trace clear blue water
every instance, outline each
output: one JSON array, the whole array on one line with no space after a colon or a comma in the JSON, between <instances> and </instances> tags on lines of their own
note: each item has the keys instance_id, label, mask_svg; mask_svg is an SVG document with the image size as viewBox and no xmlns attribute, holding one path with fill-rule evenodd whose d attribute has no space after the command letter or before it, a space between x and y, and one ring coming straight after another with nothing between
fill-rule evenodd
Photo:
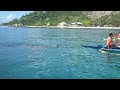
<instances>
[{"instance_id":1,"label":"clear blue water","mask_svg":"<svg viewBox=\"0 0 120 90\"><path fill-rule=\"evenodd\" d=\"M82 43L84 45L97 45L99 44L104 45L103 38L107 37L109 32L118 33L120 30L110 30L88 29L69 29L37 28L26 28L4 27L0 27L0 79L114 79L119 78L120 80L120 56L111 55L107 55L93 49L81 47ZM59 45L58 47L56 46Z\"/></svg>"}]
</instances>

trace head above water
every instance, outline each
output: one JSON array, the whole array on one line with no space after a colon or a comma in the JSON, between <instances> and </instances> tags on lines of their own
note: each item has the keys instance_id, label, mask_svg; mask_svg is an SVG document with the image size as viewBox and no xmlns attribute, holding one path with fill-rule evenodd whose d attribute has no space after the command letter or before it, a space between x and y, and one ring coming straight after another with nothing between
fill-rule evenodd
<instances>
[{"instance_id":1,"label":"head above water","mask_svg":"<svg viewBox=\"0 0 120 90\"><path fill-rule=\"evenodd\" d=\"M113 36L113 33L109 33L109 36Z\"/></svg>"}]
</instances>

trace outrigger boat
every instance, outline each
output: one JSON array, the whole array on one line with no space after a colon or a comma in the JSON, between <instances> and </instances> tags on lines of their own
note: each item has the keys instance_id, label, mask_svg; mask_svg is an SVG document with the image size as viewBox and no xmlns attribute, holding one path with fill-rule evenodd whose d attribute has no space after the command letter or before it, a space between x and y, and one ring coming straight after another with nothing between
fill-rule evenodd
<instances>
[{"instance_id":1,"label":"outrigger boat","mask_svg":"<svg viewBox=\"0 0 120 90\"><path fill-rule=\"evenodd\" d=\"M95 49L101 51L99 52L107 53L120 55L120 47L117 47L113 49L108 49L101 45L93 46L86 45L82 45L82 47Z\"/></svg>"}]
</instances>

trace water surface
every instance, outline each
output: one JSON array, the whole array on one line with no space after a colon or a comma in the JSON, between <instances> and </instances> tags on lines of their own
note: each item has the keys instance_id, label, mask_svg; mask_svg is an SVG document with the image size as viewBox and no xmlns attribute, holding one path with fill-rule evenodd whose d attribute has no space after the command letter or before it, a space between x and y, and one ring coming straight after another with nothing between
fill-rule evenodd
<instances>
[{"instance_id":1,"label":"water surface","mask_svg":"<svg viewBox=\"0 0 120 90\"><path fill-rule=\"evenodd\" d=\"M118 33L120 30L114 30L86 29L69 29L37 28L26 28L4 27L0 27L0 78L3 79L25 79L57 79L107 79L105 78L113 79L120 78L120 56L111 55L107 55L99 52L99 51L93 49L81 47L81 45L99 45L97 44L105 45L105 44L102 39L107 37L109 32Z\"/></svg>"}]
</instances>

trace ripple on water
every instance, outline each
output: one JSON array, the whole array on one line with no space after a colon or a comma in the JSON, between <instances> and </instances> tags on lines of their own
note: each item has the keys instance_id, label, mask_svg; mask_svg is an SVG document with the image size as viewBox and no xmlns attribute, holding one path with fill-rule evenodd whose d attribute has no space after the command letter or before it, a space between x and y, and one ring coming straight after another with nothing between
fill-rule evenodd
<instances>
[{"instance_id":1,"label":"ripple on water","mask_svg":"<svg viewBox=\"0 0 120 90\"><path fill-rule=\"evenodd\" d=\"M40 28L17 28L11 27L13 28L8 27L10 28L2 28L0 31L0 78L35 78L40 79L38 78L47 79L53 78L62 79L94 79L119 78L120 78L120 58L117 56L106 56L105 54L101 53L98 51L93 49L81 47L81 45L96 45L101 44L103 43L102 38L109 36L107 35L110 31L116 33L118 32L115 30L103 30L95 29L97 30L87 29L58 29ZM56 46L59 45L59 47Z\"/></svg>"}]
</instances>

